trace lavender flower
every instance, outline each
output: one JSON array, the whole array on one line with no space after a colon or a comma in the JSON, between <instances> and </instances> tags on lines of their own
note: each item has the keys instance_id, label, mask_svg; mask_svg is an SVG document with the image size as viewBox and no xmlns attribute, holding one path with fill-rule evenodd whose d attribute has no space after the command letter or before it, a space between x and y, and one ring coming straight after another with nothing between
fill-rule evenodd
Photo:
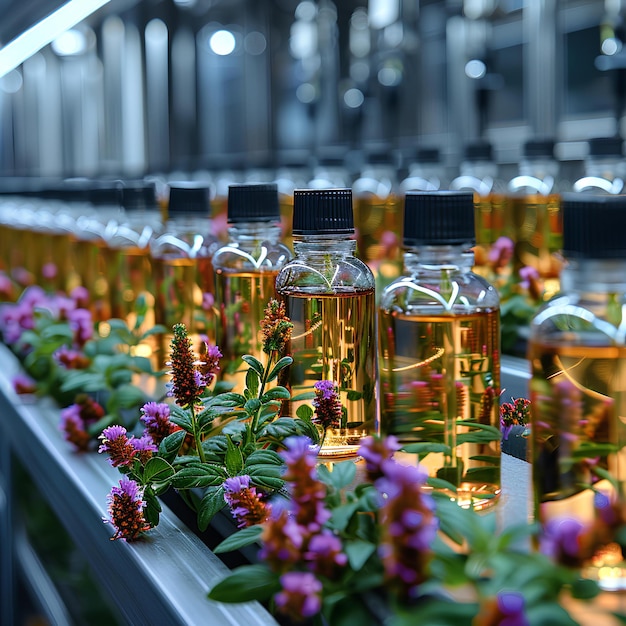
<instances>
[{"instance_id":1,"label":"lavender flower","mask_svg":"<svg viewBox=\"0 0 626 626\"><path fill-rule=\"evenodd\" d=\"M69 348L66 346L62 346L54 352L53 357L56 363L66 369L85 369L90 365L90 360L80 351Z\"/></svg>"},{"instance_id":2,"label":"lavender flower","mask_svg":"<svg viewBox=\"0 0 626 626\"><path fill-rule=\"evenodd\" d=\"M324 500L326 493L325 487L317 478L316 466L317 462L317 450L311 446L311 440L306 437L288 437L284 442L286 449L280 453L286 463L286 471L283 477L289 484L292 500L292 506L296 521L311 533L318 532L324 523L330 518L331 514L325 507Z\"/></svg>"},{"instance_id":3,"label":"lavender flower","mask_svg":"<svg viewBox=\"0 0 626 626\"><path fill-rule=\"evenodd\" d=\"M207 340L203 340L200 349L200 362L197 363L199 373L202 375L202 382L205 387L210 385L214 379L216 374L220 370L219 361L223 356L218 346L214 345L209 345Z\"/></svg>"},{"instance_id":4,"label":"lavender flower","mask_svg":"<svg viewBox=\"0 0 626 626\"><path fill-rule=\"evenodd\" d=\"M230 507L231 512L237 523L237 528L242 528L261 523L267 519L268 513L268 507L262 500L255 487L250 487L250 477L247 475L228 478L224 483L224 498Z\"/></svg>"},{"instance_id":5,"label":"lavender flower","mask_svg":"<svg viewBox=\"0 0 626 626\"><path fill-rule=\"evenodd\" d=\"M143 465L159 450L154 443L150 435L144 435L141 437L130 437L130 442L135 451L135 455Z\"/></svg>"},{"instance_id":6,"label":"lavender flower","mask_svg":"<svg viewBox=\"0 0 626 626\"><path fill-rule=\"evenodd\" d=\"M300 562L302 558L302 549L305 542L306 531L291 517L286 509L273 506L271 512L270 518L265 522L261 538L263 546L259 552L259 558L268 564L273 571L280 572L289 571L295 564Z\"/></svg>"},{"instance_id":7,"label":"lavender flower","mask_svg":"<svg viewBox=\"0 0 626 626\"><path fill-rule=\"evenodd\" d=\"M81 309L79 308L68 311L67 316L68 322L70 327L74 333L74 344L81 347L93 336L93 319L90 311L86 309Z\"/></svg>"},{"instance_id":8,"label":"lavender flower","mask_svg":"<svg viewBox=\"0 0 626 626\"><path fill-rule=\"evenodd\" d=\"M587 558L591 557L590 550L587 546L585 526L579 520L569 517L561 517L550 520L545 524L540 540L540 551L559 564L576 568L581 566Z\"/></svg>"},{"instance_id":9,"label":"lavender flower","mask_svg":"<svg viewBox=\"0 0 626 626\"><path fill-rule=\"evenodd\" d=\"M293 326L289 318L286 314L284 303L271 298L265 309L264 314L264 318L260 321L260 325L263 335L263 351L267 354L282 354L291 337Z\"/></svg>"},{"instance_id":10,"label":"lavender flower","mask_svg":"<svg viewBox=\"0 0 626 626\"><path fill-rule=\"evenodd\" d=\"M401 447L395 436L388 436L383 439L376 437L369 436L362 439L358 454L365 460L367 473L370 480L374 481L383 475L383 464L392 459L394 453Z\"/></svg>"},{"instance_id":11,"label":"lavender flower","mask_svg":"<svg viewBox=\"0 0 626 626\"><path fill-rule=\"evenodd\" d=\"M347 563L347 556L342 550L343 547L340 539L331 532L327 530L311 537L304 555L304 559L309 562L311 570L316 574L331 579L335 578L340 571Z\"/></svg>"},{"instance_id":12,"label":"lavender flower","mask_svg":"<svg viewBox=\"0 0 626 626\"><path fill-rule=\"evenodd\" d=\"M168 394L176 398L177 403L183 408L193 406L204 391L205 387L203 378L199 379L196 375L197 371L195 367L196 363L186 328L183 324L176 324L173 329L173 338L171 342L172 349L171 360L168 364L172 368L170 372L172 380Z\"/></svg>"},{"instance_id":13,"label":"lavender flower","mask_svg":"<svg viewBox=\"0 0 626 626\"><path fill-rule=\"evenodd\" d=\"M495 269L500 269L505 267L512 258L514 250L514 242L508 237L500 236L492 245L488 257Z\"/></svg>"},{"instance_id":14,"label":"lavender flower","mask_svg":"<svg viewBox=\"0 0 626 626\"><path fill-rule=\"evenodd\" d=\"M65 440L74 445L77 450L82 451L88 450L91 438L86 429L85 423L81 415L80 405L74 404L61 410L60 414L61 420L60 427L64 435Z\"/></svg>"},{"instance_id":15,"label":"lavender flower","mask_svg":"<svg viewBox=\"0 0 626 626\"><path fill-rule=\"evenodd\" d=\"M514 425L525 426L530 422L530 400L523 398L517 398L511 403L502 403L500 410L500 423L504 441L507 440L510 433Z\"/></svg>"},{"instance_id":16,"label":"lavender flower","mask_svg":"<svg viewBox=\"0 0 626 626\"><path fill-rule=\"evenodd\" d=\"M158 446L162 440L174 432L182 429L179 426L170 421L170 407L167 403L147 402L140 410L142 414L139 419L145 426L144 434L150 435L154 444Z\"/></svg>"},{"instance_id":17,"label":"lavender flower","mask_svg":"<svg viewBox=\"0 0 626 626\"><path fill-rule=\"evenodd\" d=\"M435 506L432 497L422 490L428 474L421 466L404 466L389 460L381 465L385 475L374 484L381 495L382 505L380 511L383 531L379 551L384 568L386 581L401 597L408 598L412 596L416 587L425 580L427 575L426 568L432 555L430 547L436 536L438 528L438 521L434 513Z\"/></svg>"},{"instance_id":18,"label":"lavender flower","mask_svg":"<svg viewBox=\"0 0 626 626\"><path fill-rule=\"evenodd\" d=\"M335 384L329 380L323 380L315 383L314 387L316 395L313 404L315 411L312 421L325 429L332 428L337 428L341 425L342 413L342 407Z\"/></svg>"},{"instance_id":19,"label":"lavender flower","mask_svg":"<svg viewBox=\"0 0 626 626\"><path fill-rule=\"evenodd\" d=\"M14 376L12 382L14 390L18 395L26 395L35 393L37 390L37 386L35 381L30 377L24 374L19 373Z\"/></svg>"},{"instance_id":20,"label":"lavender flower","mask_svg":"<svg viewBox=\"0 0 626 626\"><path fill-rule=\"evenodd\" d=\"M137 453L137 451L127 434L127 430L122 426L114 425L104 429L99 438L102 442L98 450L99 453L105 453L109 455L109 463L114 467L127 466L131 464Z\"/></svg>"},{"instance_id":21,"label":"lavender flower","mask_svg":"<svg viewBox=\"0 0 626 626\"><path fill-rule=\"evenodd\" d=\"M289 616L296 621L301 621L305 618L311 617L317 614L321 609L321 600L322 584L312 573L304 572L292 572L281 575L280 580L282 591L275 595L275 600L276 604L280 611Z\"/></svg>"},{"instance_id":22,"label":"lavender flower","mask_svg":"<svg viewBox=\"0 0 626 626\"><path fill-rule=\"evenodd\" d=\"M143 493L138 483L125 477L119 481L119 487L113 487L108 497L110 521L117 530L111 539L135 540L142 533L150 529L150 525L146 522L143 512L145 505L143 498Z\"/></svg>"},{"instance_id":23,"label":"lavender flower","mask_svg":"<svg viewBox=\"0 0 626 626\"><path fill-rule=\"evenodd\" d=\"M525 612L525 600L521 593L513 591L500 591L495 598L491 596L481 603L480 611L472 622L473 626L529 626L530 622Z\"/></svg>"}]
</instances>

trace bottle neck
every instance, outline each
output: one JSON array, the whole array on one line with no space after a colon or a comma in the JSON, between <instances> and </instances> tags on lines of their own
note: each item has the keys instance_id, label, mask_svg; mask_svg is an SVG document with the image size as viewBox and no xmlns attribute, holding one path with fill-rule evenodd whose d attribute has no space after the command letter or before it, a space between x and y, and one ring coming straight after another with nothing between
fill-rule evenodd
<instances>
[{"instance_id":1,"label":"bottle neck","mask_svg":"<svg viewBox=\"0 0 626 626\"><path fill-rule=\"evenodd\" d=\"M561 288L564 293L573 292L582 293L589 292L609 294L620 293L626 293L626 259L586 259L581 261L575 260L569 260L567 264L563 269L561 275Z\"/></svg>"},{"instance_id":2,"label":"bottle neck","mask_svg":"<svg viewBox=\"0 0 626 626\"><path fill-rule=\"evenodd\" d=\"M354 256L356 249L356 241L350 235L340 234L329 234L301 235L293 234L293 245L296 256L317 257L341 257Z\"/></svg>"},{"instance_id":3,"label":"bottle neck","mask_svg":"<svg viewBox=\"0 0 626 626\"><path fill-rule=\"evenodd\" d=\"M431 245L406 247L404 254L404 267L406 272L410 274L417 273L427 273L432 271L437 272L443 269L449 269L463 273L471 271L474 264L474 254L470 247L471 243L461 245Z\"/></svg>"},{"instance_id":4,"label":"bottle neck","mask_svg":"<svg viewBox=\"0 0 626 626\"><path fill-rule=\"evenodd\" d=\"M273 221L269 222L245 222L233 224L229 224L228 233L231 243L253 243L257 241L267 241L271 243L278 243L280 235L280 226L279 222Z\"/></svg>"}]
</instances>

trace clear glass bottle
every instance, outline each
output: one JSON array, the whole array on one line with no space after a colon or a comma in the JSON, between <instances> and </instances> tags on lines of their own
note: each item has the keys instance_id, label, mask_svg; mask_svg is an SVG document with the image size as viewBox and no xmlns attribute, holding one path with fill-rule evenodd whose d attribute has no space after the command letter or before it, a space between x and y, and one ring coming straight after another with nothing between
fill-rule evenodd
<instances>
[{"instance_id":1,"label":"clear glass bottle","mask_svg":"<svg viewBox=\"0 0 626 626\"><path fill-rule=\"evenodd\" d=\"M456 191L470 191L474 194L476 231L475 264L476 271L483 272L482 268L486 266L491 245L501 236L513 236L509 226L508 211L505 182L500 179L497 165L493 156L493 148L490 143L480 141L468 144L465 148L463 161L460 166L459 175L450 182L450 189Z\"/></svg>"},{"instance_id":2,"label":"clear glass bottle","mask_svg":"<svg viewBox=\"0 0 626 626\"><path fill-rule=\"evenodd\" d=\"M554 157L554 140L536 140L525 141L517 175L508 182L508 190L514 246L513 261L513 271L517 274L521 268L527 266L534 267L545 282L546 292L551 296L559 291L560 260L555 256L562 248L562 231L560 211L559 164Z\"/></svg>"},{"instance_id":3,"label":"clear glass bottle","mask_svg":"<svg viewBox=\"0 0 626 626\"><path fill-rule=\"evenodd\" d=\"M398 196L397 166L395 162L395 155L389 146L380 146L366 151L364 164L359 175L352 185L355 206L354 215L357 240L357 254L372 270L376 278L377 287L381 289L387 284L399 276L402 267L401 258L402 222L401 202Z\"/></svg>"},{"instance_id":4,"label":"clear glass bottle","mask_svg":"<svg viewBox=\"0 0 626 626\"><path fill-rule=\"evenodd\" d=\"M262 335L260 327L268 301L276 297L275 282L279 271L293 256L291 250L280 241L280 213L277 186L274 182L230 185L228 203L229 242L218 249L213 256L212 262L215 274L215 298L218 311L216 334L216 342L224 356L221 373L222 379L235 383L235 391L242 392L245 385L245 374L248 368L241 361L242 355L249 354L264 362Z\"/></svg>"},{"instance_id":5,"label":"clear glass bottle","mask_svg":"<svg viewBox=\"0 0 626 626\"><path fill-rule=\"evenodd\" d=\"M588 140L588 154L585 160L583 176L574 182L572 186L572 192L583 193L598 195L615 195L624 193L624 182L626 178L626 163L623 156L623 139L617 135L612 137L596 137Z\"/></svg>"},{"instance_id":6,"label":"clear glass bottle","mask_svg":"<svg viewBox=\"0 0 626 626\"><path fill-rule=\"evenodd\" d=\"M460 505L483 509L497 502L501 489L500 474L500 431L499 424L500 362L499 297L494 287L472 271L473 255L470 249L475 239L473 194L461 192L410 192L405 195L404 242L404 275L389 285L381 294L379 310L381 401L381 429L384 434L395 435L403 446L408 446L404 460L415 463L419 456L431 476L447 482L450 486L440 488Z\"/></svg>"},{"instance_id":7,"label":"clear glass bottle","mask_svg":"<svg viewBox=\"0 0 626 626\"><path fill-rule=\"evenodd\" d=\"M144 319L144 329L148 330L155 322L154 312L155 288L150 257L150 244L153 238L157 237L162 229L161 211L157 201L155 184L149 181L122 181L120 190L122 211L119 225L109 239L107 248L104 252L112 283L110 292L112 317L125 319L132 328L136 321L138 299L142 300L141 308Z\"/></svg>"},{"instance_id":8,"label":"clear glass bottle","mask_svg":"<svg viewBox=\"0 0 626 626\"><path fill-rule=\"evenodd\" d=\"M538 311L531 324L528 352L532 376L530 380L532 461L536 520L546 527L568 519L571 528L580 523L584 539L578 542L581 558L585 561L582 576L596 578L603 589L626 590L626 564L616 532L626 521L626 501L624 487L626 476L626 329L626 240L623 235L626 224L626 198L622 196L592 196L564 194L562 203L563 219L563 252L567 262L561 276L562 292Z\"/></svg>"},{"instance_id":9,"label":"clear glass bottle","mask_svg":"<svg viewBox=\"0 0 626 626\"><path fill-rule=\"evenodd\" d=\"M375 296L375 282L371 270L355 256L355 249L352 194L350 189L329 189L325 190L295 189L294 195L293 231L295 258L282 269L276 280L277 293L286 304L286 311L294 326L288 352L294 360L288 371L288 384L294 398L305 392L313 392L315 383L330 380L338 391L344 414L338 427L327 429L320 457L356 454L361 437L377 432L377 378ZM297 415L298 406L311 402L295 399L283 406L285 414Z\"/></svg>"},{"instance_id":10,"label":"clear glass bottle","mask_svg":"<svg viewBox=\"0 0 626 626\"><path fill-rule=\"evenodd\" d=\"M151 241L150 248L156 287L155 315L157 324L164 325L169 331L159 338L156 357L157 364L162 367L169 359L171 330L176 323L183 323L187 328L194 349L197 354L203 336L214 340L215 317L213 269L211 258L219 244L216 236L212 233L210 214L210 189L205 184L185 181L169 183L168 217L161 235Z\"/></svg>"},{"instance_id":11,"label":"clear glass bottle","mask_svg":"<svg viewBox=\"0 0 626 626\"><path fill-rule=\"evenodd\" d=\"M399 189L401 196L410 191L435 191L445 188L443 182L443 167L439 149L433 148L422 147L414 150L408 157L408 168L407 176L400 182Z\"/></svg>"}]
</instances>

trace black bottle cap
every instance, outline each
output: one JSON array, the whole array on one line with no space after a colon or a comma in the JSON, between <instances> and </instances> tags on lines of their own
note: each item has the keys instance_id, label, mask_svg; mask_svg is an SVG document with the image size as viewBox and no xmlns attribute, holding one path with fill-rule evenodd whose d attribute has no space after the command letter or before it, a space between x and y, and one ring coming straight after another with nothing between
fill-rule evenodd
<instances>
[{"instance_id":1,"label":"black bottle cap","mask_svg":"<svg viewBox=\"0 0 626 626\"><path fill-rule=\"evenodd\" d=\"M154 183L142 181L123 181L121 189L121 204L125 210L130 211L154 210L157 208L156 191L156 187Z\"/></svg>"},{"instance_id":2,"label":"black bottle cap","mask_svg":"<svg viewBox=\"0 0 626 626\"><path fill-rule=\"evenodd\" d=\"M551 139L533 139L526 141L523 147L523 154L525 157L536 158L546 157L547 158L553 158L554 156L555 141Z\"/></svg>"},{"instance_id":3,"label":"black bottle cap","mask_svg":"<svg viewBox=\"0 0 626 626\"><path fill-rule=\"evenodd\" d=\"M354 234L354 223L352 197L352 190L348 188L338 189L294 189L293 234L298 235L333 234Z\"/></svg>"},{"instance_id":4,"label":"black bottle cap","mask_svg":"<svg viewBox=\"0 0 626 626\"><path fill-rule=\"evenodd\" d=\"M121 193L119 181L92 181L88 193L89 202L95 206L110 206L121 207Z\"/></svg>"},{"instance_id":5,"label":"black bottle cap","mask_svg":"<svg viewBox=\"0 0 626 626\"><path fill-rule=\"evenodd\" d=\"M169 196L168 215L171 217L178 215L192 215L209 217L211 212L210 203L210 188L203 183L183 181L185 182L175 182L169 183Z\"/></svg>"},{"instance_id":6,"label":"black bottle cap","mask_svg":"<svg viewBox=\"0 0 626 626\"><path fill-rule=\"evenodd\" d=\"M477 142L468 144L465 148L464 153L465 160L472 162L479 161L493 161L493 148L490 142L483 141L479 141Z\"/></svg>"},{"instance_id":7,"label":"black bottle cap","mask_svg":"<svg viewBox=\"0 0 626 626\"><path fill-rule=\"evenodd\" d=\"M563 229L563 253L566 258L611 259L617 259L626 258L626 239L623 234L626 230L626 196L590 196L582 194L569 193L563 194L562 203Z\"/></svg>"},{"instance_id":8,"label":"black bottle cap","mask_svg":"<svg viewBox=\"0 0 626 626\"><path fill-rule=\"evenodd\" d=\"M441 162L441 157L439 148L435 147L418 147L415 152L415 161L418 163L437 163L437 164Z\"/></svg>"},{"instance_id":9,"label":"black bottle cap","mask_svg":"<svg viewBox=\"0 0 626 626\"><path fill-rule=\"evenodd\" d=\"M419 192L411 191L406 193L404 207L404 245L408 247L423 245L450 245L471 244L475 242L474 208L473 193L449 191Z\"/></svg>"},{"instance_id":10,"label":"black bottle cap","mask_svg":"<svg viewBox=\"0 0 626 626\"><path fill-rule=\"evenodd\" d=\"M623 142L622 138L618 136L614 136L610 137L599 137L588 139L589 152L589 156L602 157L606 156L611 157L622 157Z\"/></svg>"},{"instance_id":11,"label":"black bottle cap","mask_svg":"<svg viewBox=\"0 0 626 626\"><path fill-rule=\"evenodd\" d=\"M228 223L278 221L280 218L277 185L273 183L252 183L248 184L235 184L229 185L228 198Z\"/></svg>"}]
</instances>

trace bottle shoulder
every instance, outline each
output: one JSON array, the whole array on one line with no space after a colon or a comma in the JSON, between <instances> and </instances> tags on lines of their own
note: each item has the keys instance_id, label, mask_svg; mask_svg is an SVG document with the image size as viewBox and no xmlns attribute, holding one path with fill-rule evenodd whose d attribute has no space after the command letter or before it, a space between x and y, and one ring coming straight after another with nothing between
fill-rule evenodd
<instances>
[{"instance_id":1,"label":"bottle shoulder","mask_svg":"<svg viewBox=\"0 0 626 626\"><path fill-rule=\"evenodd\" d=\"M482 277L472 272L459 272L451 272L446 276L432 272L423 275L413 274L408 274L397 279L385 287L380 296L380 306L384 309L391 309L408 311L417 308L424 307L446 311L472 312L482 310L498 310L500 304L499 295L495 287Z\"/></svg>"},{"instance_id":2,"label":"bottle shoulder","mask_svg":"<svg viewBox=\"0 0 626 626\"><path fill-rule=\"evenodd\" d=\"M375 289L375 279L371 269L362 261L353 255L337 256L328 254L309 256L305 257L297 255L282 268L277 276L276 285L277 289L287 289L291 287L311 289L315 289L321 292L331 292L348 289L371 290Z\"/></svg>"},{"instance_id":3,"label":"bottle shoulder","mask_svg":"<svg viewBox=\"0 0 626 626\"><path fill-rule=\"evenodd\" d=\"M293 253L286 245L280 242L256 241L258 242L230 242L219 247L213 255L213 264L216 270L220 269L270 271L277 271L293 258Z\"/></svg>"}]
</instances>

